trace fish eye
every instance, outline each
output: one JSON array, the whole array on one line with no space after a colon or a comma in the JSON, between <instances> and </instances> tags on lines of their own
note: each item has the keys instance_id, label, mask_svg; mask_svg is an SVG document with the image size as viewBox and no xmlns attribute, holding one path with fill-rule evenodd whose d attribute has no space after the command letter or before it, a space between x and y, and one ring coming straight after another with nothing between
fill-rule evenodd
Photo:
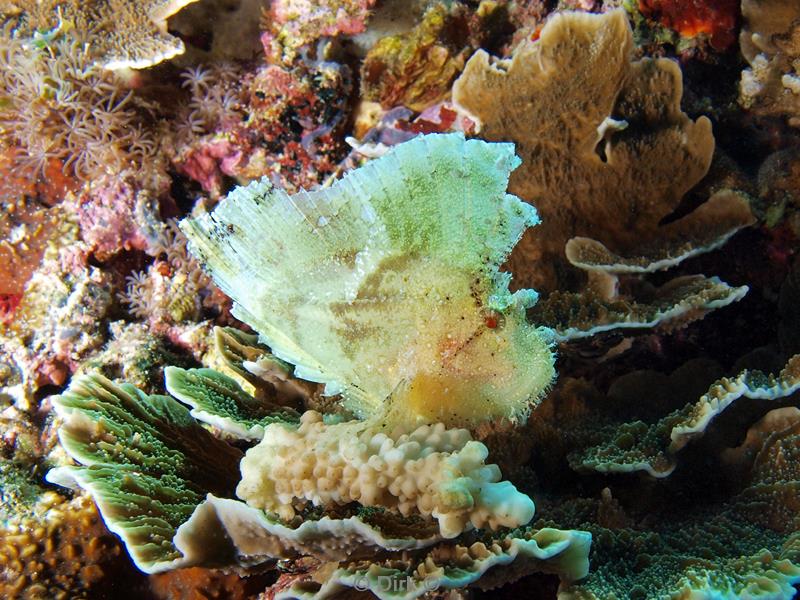
<instances>
[{"instance_id":1,"label":"fish eye","mask_svg":"<svg viewBox=\"0 0 800 600\"><path fill-rule=\"evenodd\" d=\"M503 314L496 311L486 311L483 316L485 326L489 329L496 329L501 328L504 324L505 318Z\"/></svg>"}]
</instances>

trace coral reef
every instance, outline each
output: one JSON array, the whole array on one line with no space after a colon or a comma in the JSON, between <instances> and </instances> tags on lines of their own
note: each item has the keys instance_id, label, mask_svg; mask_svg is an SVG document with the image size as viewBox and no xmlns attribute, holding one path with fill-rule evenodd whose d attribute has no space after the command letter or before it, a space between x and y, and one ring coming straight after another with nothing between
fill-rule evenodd
<instances>
[{"instance_id":1,"label":"coral reef","mask_svg":"<svg viewBox=\"0 0 800 600\"><path fill-rule=\"evenodd\" d=\"M533 597L545 599L794 598L800 582L798 523L800 296L800 137L797 130L798 7L789 0L446 0L146 0L0 0L0 596L11 598L485 598Z\"/></svg>"},{"instance_id":2,"label":"coral reef","mask_svg":"<svg viewBox=\"0 0 800 600\"><path fill-rule=\"evenodd\" d=\"M800 389L799 357L793 357L778 377L767 376L758 371L746 371L733 378L723 378L711 385L708 391L697 400L667 414L654 423L638 420L613 424L613 420L624 413L618 409L616 415L603 415L602 409L596 413L591 409L575 423L560 424L582 440L573 443L569 461L573 468L612 473L643 471L654 477L668 477L677 467L677 454L693 440L703 436L713 421L740 399L761 400L765 412ZM647 374L648 383L657 378L652 374Z\"/></svg>"},{"instance_id":3,"label":"coral reef","mask_svg":"<svg viewBox=\"0 0 800 600\"><path fill-rule=\"evenodd\" d=\"M534 503L507 482L495 483L500 471L484 464L486 448L470 439L468 431L425 426L396 439L396 444L384 433L369 432L370 425L358 422L324 425L318 413L306 412L295 435L287 423L266 425L262 442L242 460L242 478L235 492L249 504L213 495L230 495L238 451L203 430L176 401L164 396L146 396L129 385L116 386L96 374L75 380L68 391L54 402L65 423L59 434L63 446L84 466L52 469L47 479L63 484L77 483L94 494L108 527L122 537L138 567L150 573L190 565L258 564L274 557L292 557L304 552L331 560L343 545L350 547L351 558L358 557L360 547L394 551L420 549L462 532L467 518L477 526L515 526L531 520ZM490 550L470 546L477 573L461 581L444 571L438 585L454 588L474 580L495 564L507 564L519 556L533 559L536 566L576 579L586 572L587 537L581 533L550 529L497 538ZM380 514L381 494L396 494L406 519L391 518L383 523L373 515L314 517L306 512L298 525L291 504L284 503L280 522L257 508L275 508L268 496L270 487L281 497L281 485L298 492L312 493L311 485L320 484L325 507L354 500ZM305 437L316 449L302 454L318 464L285 462L285 451L297 452ZM409 516L428 517L433 512L440 524L432 530L412 520L404 526ZM310 472L324 470L341 492L326 492L326 478L309 479ZM219 421L215 406L226 412L231 400L223 398L220 402L207 402L207 413ZM406 475L385 486L396 469L409 469ZM447 547L432 549L433 558L448 558ZM359 456L361 447L379 451L371 456ZM457 544L449 552L463 552ZM437 563L425 560L428 570ZM198 395L210 398L206 388ZM324 452L327 438L330 452Z\"/></svg>"},{"instance_id":4,"label":"coral reef","mask_svg":"<svg viewBox=\"0 0 800 600\"><path fill-rule=\"evenodd\" d=\"M22 299L15 311L13 321L4 327L0 356L11 373L6 375L6 385L15 388L13 395L18 406L26 410L33 405L34 391L47 384L63 385L69 376L90 353L100 348L105 341L105 333L96 327L97 322L107 316L113 301L110 291L110 275L98 268L88 266L71 252L74 248L66 242L77 237L77 226L67 220L60 224L61 230L57 236L59 246L51 245L46 252L42 263L28 282ZM69 220L70 216L67 212L61 217Z\"/></svg>"},{"instance_id":5,"label":"coral reef","mask_svg":"<svg viewBox=\"0 0 800 600\"><path fill-rule=\"evenodd\" d=\"M739 598L750 597L792 598L795 594L794 586L800 581L796 544L797 518L796 509L797 479L798 425L796 421L788 427L779 428L767 437L759 448L752 474L741 491L724 505L697 511L694 515L672 509L655 530L644 530L629 526L601 528L584 522L583 526L593 533L594 542L590 559L592 567L587 578L561 589L560 597L592 600L611 597L649 598L686 596ZM594 520L590 515L595 506L572 506L573 514L566 521Z\"/></svg>"}]
</instances>

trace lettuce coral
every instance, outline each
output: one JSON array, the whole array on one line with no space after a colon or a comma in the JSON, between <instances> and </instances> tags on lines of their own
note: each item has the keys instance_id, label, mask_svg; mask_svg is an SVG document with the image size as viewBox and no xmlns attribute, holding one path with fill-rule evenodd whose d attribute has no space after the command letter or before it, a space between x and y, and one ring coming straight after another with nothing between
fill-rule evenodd
<instances>
[{"instance_id":1,"label":"lettuce coral","mask_svg":"<svg viewBox=\"0 0 800 600\"><path fill-rule=\"evenodd\" d=\"M677 453L694 439L703 436L710 423L740 399L761 400L767 409L800 390L800 356L794 356L778 376L769 376L759 371L745 371L732 378L723 378L712 384L707 392L696 401L663 417L655 423L646 423L640 420L610 426L600 435L606 439L588 448L577 448L569 460L574 468L616 473L642 471L659 478L669 476L678 464ZM600 417L592 420L599 433Z\"/></svg>"},{"instance_id":2,"label":"lettuce coral","mask_svg":"<svg viewBox=\"0 0 800 600\"><path fill-rule=\"evenodd\" d=\"M795 421L762 438L750 475L741 484L741 491L725 503L686 509L668 505L664 514L651 514L647 519L656 526L598 526L593 504L566 502L552 511L562 525L566 523L593 532L590 574L582 580L562 587L558 598L573 600L606 600L610 598L629 598L639 600L653 600L665 598L741 599L789 599L795 596L795 586L800 580L800 555L798 551L798 454L800 450L800 423Z\"/></svg>"},{"instance_id":3,"label":"lettuce coral","mask_svg":"<svg viewBox=\"0 0 800 600\"><path fill-rule=\"evenodd\" d=\"M59 439L64 448L84 466L62 466L48 473L48 480L67 486L79 486L91 492L108 526L124 540L138 568L149 571L156 565L180 560L182 555L172 543L176 528L186 521L209 492L230 493L235 485L240 452L228 444L216 439L192 418L184 406L168 396L146 395L127 383L119 386L97 374L75 379L67 392L54 400L54 406L65 422L59 431Z\"/></svg>"},{"instance_id":4,"label":"lettuce coral","mask_svg":"<svg viewBox=\"0 0 800 600\"><path fill-rule=\"evenodd\" d=\"M173 366L165 368L166 387L171 394L192 408L191 415L199 421L208 423L240 439L262 440L266 426L278 420L289 424L298 418L294 411L270 403L263 398L257 399L245 392L234 379L212 369L182 369Z\"/></svg>"},{"instance_id":5,"label":"lettuce coral","mask_svg":"<svg viewBox=\"0 0 800 600\"><path fill-rule=\"evenodd\" d=\"M165 396L147 396L129 385L117 386L97 375L76 378L67 393L54 400L65 422L59 433L63 446L82 466L63 466L50 471L48 480L63 485L78 485L90 491L110 529L122 537L138 568L150 573L186 566L254 566L276 558L294 558L306 553L330 561L341 557L341 548L346 546L351 560L377 550L391 560L391 552L419 550L456 536L473 526L514 527L531 519L534 503L507 482L498 483L499 469L484 463L487 448L471 439L468 431L426 426L397 438L396 444L385 433L368 431L373 424L358 422L324 425L319 414L309 410L302 418L299 430L288 421L265 426L263 443L250 449L241 464L242 478L236 491L247 503L231 498L239 451L209 434L174 400ZM581 532L549 530L498 534L490 552L479 553L474 579L493 566L507 564L519 557L535 558L533 570L551 570L573 578L585 572L589 538ZM243 394L225 397L207 385L192 390L193 402L204 404L212 422L222 422ZM291 502L292 498L302 498L324 505L319 509ZM465 584L461 579L440 582L446 587ZM299 461L285 461L286 453L302 455ZM352 502L357 502L365 511L352 515ZM439 526L429 527L431 513L439 520ZM251 398L234 412L244 410L255 401ZM259 507L283 514L281 519ZM396 494L394 502L381 502ZM307 440L314 448L302 449Z\"/></svg>"},{"instance_id":6,"label":"lettuce coral","mask_svg":"<svg viewBox=\"0 0 800 600\"><path fill-rule=\"evenodd\" d=\"M549 19L537 40L520 43L509 60L494 60L484 50L474 53L453 88L453 101L480 124L480 135L489 140L515 142L523 165L511 177L508 190L535 204L543 219L542 235L525 235L510 257L510 268L519 282L544 291L568 290L579 276L564 260L564 246L570 238L580 236L593 238L614 252L627 256L663 257L665 248L688 243L703 248L726 233L750 222L751 217L741 211L741 204L729 195L709 201L683 217L663 225L661 221L675 211L685 193L707 173L714 147L710 121L704 117L693 120L681 111L682 79L679 65L667 59L632 60L633 39L624 11L616 10L600 15L561 12Z\"/></svg>"},{"instance_id":7,"label":"lettuce coral","mask_svg":"<svg viewBox=\"0 0 800 600\"><path fill-rule=\"evenodd\" d=\"M212 213L182 222L192 250L218 284L235 302L233 314L253 327L276 356L295 365L296 376L326 384L327 394L343 394L345 405L363 418L389 411L389 420L460 425L502 417L520 419L548 386L554 374L548 331L528 323L524 312L537 300L535 291L508 292L509 275L498 271L501 263L526 228L538 222L534 208L505 193L509 173L518 163L511 145L464 140L463 134L421 136L401 145L325 189L290 196L272 188L266 180L233 191Z\"/></svg>"},{"instance_id":8,"label":"lettuce coral","mask_svg":"<svg viewBox=\"0 0 800 600\"><path fill-rule=\"evenodd\" d=\"M582 578L588 570L587 553L589 538L584 532L544 528L513 534L495 539L479 539L470 544L438 545L419 557L410 556L400 560L381 561L351 560L341 565L321 583L306 577L295 583L287 590L276 594L276 599L320 600L336 597L348 588L370 592L382 600L412 600L436 591L471 586L490 590L497 566L511 566L519 576L536 571L557 573L569 582Z\"/></svg>"}]
</instances>

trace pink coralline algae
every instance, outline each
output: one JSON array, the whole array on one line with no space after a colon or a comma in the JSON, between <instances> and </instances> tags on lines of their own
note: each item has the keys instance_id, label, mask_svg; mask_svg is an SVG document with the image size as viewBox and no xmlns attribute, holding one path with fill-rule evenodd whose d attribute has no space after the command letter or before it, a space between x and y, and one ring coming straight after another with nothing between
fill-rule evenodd
<instances>
[{"instance_id":1,"label":"pink coralline algae","mask_svg":"<svg viewBox=\"0 0 800 600\"><path fill-rule=\"evenodd\" d=\"M213 138L206 140L201 140L196 144L190 147L177 165L179 172L198 182L205 191L212 194L218 193L222 186L223 175L235 176L243 158L242 152L227 138Z\"/></svg>"},{"instance_id":2,"label":"pink coralline algae","mask_svg":"<svg viewBox=\"0 0 800 600\"><path fill-rule=\"evenodd\" d=\"M346 124L348 113L348 99L351 87L349 69L334 62L308 61L293 68L274 65L264 65L234 82L217 73L198 70L187 72L186 81L192 94L185 118L186 123L172 138L170 151L172 163L179 172L200 184L203 190L214 197L223 193L225 176L238 180L249 180L267 174L275 184L291 190L315 185L335 171L347 149L337 132Z\"/></svg>"},{"instance_id":3,"label":"pink coralline algae","mask_svg":"<svg viewBox=\"0 0 800 600\"><path fill-rule=\"evenodd\" d=\"M136 221L135 212L140 189L131 173L126 176L121 176L104 178L79 198L76 209L83 240L90 246L96 258L103 260L122 250L145 250L149 242Z\"/></svg>"},{"instance_id":4,"label":"pink coralline algae","mask_svg":"<svg viewBox=\"0 0 800 600\"><path fill-rule=\"evenodd\" d=\"M277 0L270 3L270 8L265 11L265 19L268 23L268 28L262 35L261 41L268 55L272 60L279 61L283 58L292 59L299 48L312 43L322 37L332 37L340 35L353 35L361 33L366 29L366 22L377 0L327 0L312 2L305 0Z\"/></svg>"}]
</instances>

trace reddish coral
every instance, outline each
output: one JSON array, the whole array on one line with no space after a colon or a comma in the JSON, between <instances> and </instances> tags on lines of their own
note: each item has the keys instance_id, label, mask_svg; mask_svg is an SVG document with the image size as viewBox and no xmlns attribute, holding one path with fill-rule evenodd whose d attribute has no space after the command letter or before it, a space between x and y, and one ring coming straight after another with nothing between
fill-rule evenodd
<instances>
[{"instance_id":1,"label":"reddish coral","mask_svg":"<svg viewBox=\"0 0 800 600\"><path fill-rule=\"evenodd\" d=\"M185 568L150 576L151 591L156 599L183 600L207 600L214 599L237 600L245 600L256 597L266 584L271 583L271 576L253 576L244 578L232 573L225 573L211 569L195 568Z\"/></svg>"},{"instance_id":2,"label":"reddish coral","mask_svg":"<svg viewBox=\"0 0 800 600\"><path fill-rule=\"evenodd\" d=\"M223 174L233 176L240 165L244 152L225 138L213 139L202 141L189 149L177 164L178 170L199 183L206 192L213 193L218 193L221 188Z\"/></svg>"},{"instance_id":3,"label":"reddish coral","mask_svg":"<svg viewBox=\"0 0 800 600\"><path fill-rule=\"evenodd\" d=\"M398 121L398 127L403 130L415 133L443 133L451 131L463 131L467 133L474 133L475 123L470 118L460 114L450 101L445 101L433 105L426 109L412 122Z\"/></svg>"},{"instance_id":4,"label":"reddish coral","mask_svg":"<svg viewBox=\"0 0 800 600\"><path fill-rule=\"evenodd\" d=\"M263 162L278 184L290 189L312 186L334 171L347 150L337 133L345 123L348 109L347 102L350 86L347 68L331 63L303 65L292 69L269 65L258 71L250 82L247 105L249 117L238 134L240 139L247 139L251 147L263 152Z\"/></svg>"},{"instance_id":5,"label":"reddish coral","mask_svg":"<svg viewBox=\"0 0 800 600\"><path fill-rule=\"evenodd\" d=\"M17 149L7 148L0 151L0 197L4 206L0 217L0 319L4 321L10 317L30 276L39 265L42 254L55 229L57 210L49 208L57 204L67 193L76 188L76 181L63 174L60 162L54 159L47 164L42 177L36 177L34 168L17 165Z\"/></svg>"},{"instance_id":6,"label":"reddish coral","mask_svg":"<svg viewBox=\"0 0 800 600\"><path fill-rule=\"evenodd\" d=\"M309 45L321 37L331 37L339 35L354 35L364 31L371 9L375 6L376 0L326 0L311 2L304 0L274 0L264 12L267 30L262 34L261 40L267 55L272 61L280 61L285 58L289 63L300 47Z\"/></svg>"},{"instance_id":7,"label":"reddish coral","mask_svg":"<svg viewBox=\"0 0 800 600\"><path fill-rule=\"evenodd\" d=\"M639 0L639 8L642 14L675 31L685 38L692 38L701 35L708 36L712 47L717 50L725 50L736 40L740 9L738 0Z\"/></svg>"},{"instance_id":8,"label":"reddish coral","mask_svg":"<svg viewBox=\"0 0 800 600\"><path fill-rule=\"evenodd\" d=\"M20 294L0 294L0 322L7 324L13 319L14 312L20 303L22 295Z\"/></svg>"},{"instance_id":9,"label":"reddish coral","mask_svg":"<svg viewBox=\"0 0 800 600\"><path fill-rule=\"evenodd\" d=\"M347 149L342 133L347 122L351 84L348 68L331 62L306 61L293 68L267 64L234 80L211 72L189 72L186 78L194 96L188 107L187 124L183 135L175 135L168 153L177 170L196 181L213 196L223 194L223 175L242 180L251 180L267 175L277 185L292 191L315 186L336 170ZM216 105L223 105L222 114L209 119L202 116Z\"/></svg>"}]
</instances>

